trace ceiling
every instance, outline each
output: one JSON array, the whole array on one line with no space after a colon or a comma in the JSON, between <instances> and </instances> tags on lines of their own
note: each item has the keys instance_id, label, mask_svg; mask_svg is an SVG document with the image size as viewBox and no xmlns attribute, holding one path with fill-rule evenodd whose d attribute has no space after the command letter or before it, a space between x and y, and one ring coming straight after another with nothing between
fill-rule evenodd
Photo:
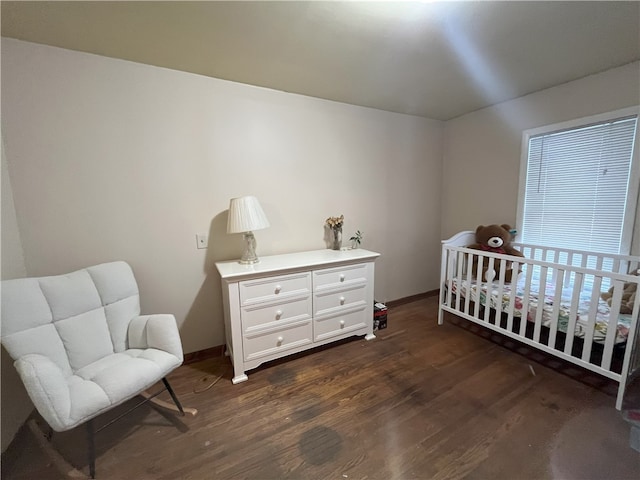
<instances>
[{"instance_id":1,"label":"ceiling","mask_svg":"<svg viewBox=\"0 0 640 480\"><path fill-rule=\"evenodd\" d=\"M618 66L640 60L640 2L479 2L269 2L151 2L1 2L1 31L4 36L163 67L362 106L444 120L448 120L474 110Z\"/></svg>"}]
</instances>

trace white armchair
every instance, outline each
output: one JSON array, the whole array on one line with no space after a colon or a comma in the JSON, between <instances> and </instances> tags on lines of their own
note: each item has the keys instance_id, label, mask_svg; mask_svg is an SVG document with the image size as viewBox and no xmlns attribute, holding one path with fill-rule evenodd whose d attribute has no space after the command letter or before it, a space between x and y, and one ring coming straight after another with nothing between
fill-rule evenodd
<instances>
[{"instance_id":1,"label":"white armchair","mask_svg":"<svg viewBox=\"0 0 640 480\"><path fill-rule=\"evenodd\" d=\"M37 410L54 431L62 432L86 423L89 433L89 466L91 478L95 476L95 451L93 443L93 418L142 393L148 399L155 397L144 392L161 379L181 414L185 412L164 376L182 364L183 352L174 315L141 315L138 287L131 268L124 262L112 262L91 267L65 275L3 281L1 293L1 340L10 356Z\"/></svg>"}]
</instances>

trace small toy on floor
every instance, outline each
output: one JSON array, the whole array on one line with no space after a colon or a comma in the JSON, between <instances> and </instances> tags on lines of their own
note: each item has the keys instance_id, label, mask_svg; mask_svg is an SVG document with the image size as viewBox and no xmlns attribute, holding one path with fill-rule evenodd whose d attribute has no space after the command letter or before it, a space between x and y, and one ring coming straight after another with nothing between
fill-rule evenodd
<instances>
[{"instance_id":1,"label":"small toy on floor","mask_svg":"<svg viewBox=\"0 0 640 480\"><path fill-rule=\"evenodd\" d=\"M387 307L384 303L374 301L374 330L379 330L387 328Z\"/></svg>"}]
</instances>

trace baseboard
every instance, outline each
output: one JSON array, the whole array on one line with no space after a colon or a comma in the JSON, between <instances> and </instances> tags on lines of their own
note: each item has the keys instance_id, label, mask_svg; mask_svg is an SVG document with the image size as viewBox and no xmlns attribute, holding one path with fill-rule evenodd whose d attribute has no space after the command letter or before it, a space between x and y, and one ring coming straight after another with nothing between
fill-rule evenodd
<instances>
[{"instance_id":1,"label":"baseboard","mask_svg":"<svg viewBox=\"0 0 640 480\"><path fill-rule=\"evenodd\" d=\"M224 355L225 345L220 345L216 346L202 350L197 351L184 354L183 364L189 364L208 359Z\"/></svg>"},{"instance_id":2,"label":"baseboard","mask_svg":"<svg viewBox=\"0 0 640 480\"><path fill-rule=\"evenodd\" d=\"M439 295L440 290L436 289L422 293L394 300L386 302L386 306L389 308L392 308L409 303Z\"/></svg>"}]
</instances>

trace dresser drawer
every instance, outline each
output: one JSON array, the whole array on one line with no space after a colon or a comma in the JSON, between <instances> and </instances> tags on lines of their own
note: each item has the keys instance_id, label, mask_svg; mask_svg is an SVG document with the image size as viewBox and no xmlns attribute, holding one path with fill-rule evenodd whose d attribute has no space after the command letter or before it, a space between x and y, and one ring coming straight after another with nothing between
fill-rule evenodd
<instances>
[{"instance_id":1,"label":"dresser drawer","mask_svg":"<svg viewBox=\"0 0 640 480\"><path fill-rule=\"evenodd\" d=\"M346 335L357 330L367 328L367 309L363 305L360 309L343 314L339 314L322 318L318 318L314 320L314 342L322 341L329 338L341 335Z\"/></svg>"},{"instance_id":2,"label":"dresser drawer","mask_svg":"<svg viewBox=\"0 0 640 480\"><path fill-rule=\"evenodd\" d=\"M287 275L244 281L239 283L239 287L240 301L242 306L263 303L275 302L299 296L303 296L310 293L311 289L311 276L310 272L303 272L303 273Z\"/></svg>"},{"instance_id":3,"label":"dresser drawer","mask_svg":"<svg viewBox=\"0 0 640 480\"><path fill-rule=\"evenodd\" d=\"M245 334L243 340L244 360L249 361L269 356L279 357L285 351L313 343L313 329L311 320L306 320L279 329Z\"/></svg>"},{"instance_id":4,"label":"dresser drawer","mask_svg":"<svg viewBox=\"0 0 640 480\"><path fill-rule=\"evenodd\" d=\"M366 306L367 291L366 284L361 284L343 288L338 291L331 290L326 292L318 292L314 294L314 316L321 316L352 309Z\"/></svg>"},{"instance_id":5,"label":"dresser drawer","mask_svg":"<svg viewBox=\"0 0 640 480\"><path fill-rule=\"evenodd\" d=\"M314 291L322 291L322 290L338 288L343 285L358 283L366 284L368 280L368 273L367 264L360 264L313 271L314 278L313 279Z\"/></svg>"},{"instance_id":6,"label":"dresser drawer","mask_svg":"<svg viewBox=\"0 0 640 480\"><path fill-rule=\"evenodd\" d=\"M312 305L311 296L309 293L306 297L298 300L288 300L271 303L265 306L261 304L242 307L241 315L243 332L249 332L258 328L264 330L272 327L276 327L300 320L311 319L312 313Z\"/></svg>"}]
</instances>

